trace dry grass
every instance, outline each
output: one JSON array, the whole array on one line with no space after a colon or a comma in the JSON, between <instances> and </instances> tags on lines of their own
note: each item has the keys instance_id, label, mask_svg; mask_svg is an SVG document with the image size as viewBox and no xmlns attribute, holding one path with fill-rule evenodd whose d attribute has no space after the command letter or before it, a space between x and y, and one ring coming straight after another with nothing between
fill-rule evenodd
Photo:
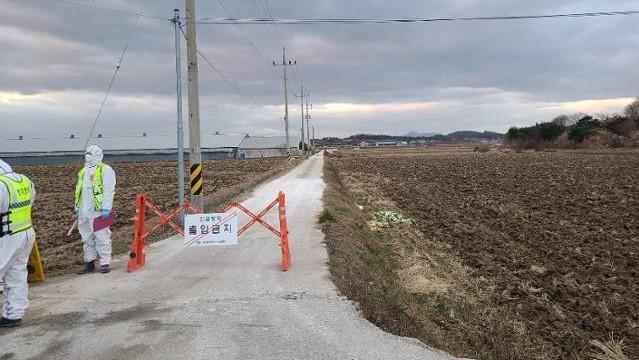
<instances>
[{"instance_id":1,"label":"dry grass","mask_svg":"<svg viewBox=\"0 0 639 360\"><path fill-rule=\"evenodd\" d=\"M596 360L630 360L630 358L623 353L626 347L623 340L617 339L612 334L610 340L604 343L597 340L593 340L589 343L596 349L590 352L591 359Z\"/></svg>"}]
</instances>

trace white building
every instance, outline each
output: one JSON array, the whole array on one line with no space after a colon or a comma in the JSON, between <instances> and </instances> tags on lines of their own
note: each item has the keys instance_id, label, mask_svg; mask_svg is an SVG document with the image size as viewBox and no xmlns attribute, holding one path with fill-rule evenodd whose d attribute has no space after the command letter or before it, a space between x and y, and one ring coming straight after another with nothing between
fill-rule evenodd
<instances>
[{"instance_id":1,"label":"white building","mask_svg":"<svg viewBox=\"0 0 639 360\"><path fill-rule=\"evenodd\" d=\"M37 163L45 157L48 162L62 162L83 156L86 139L70 136L66 138L40 138L0 139L0 158L12 159L12 163ZM201 137L201 149L203 159L232 159L255 158L285 156L285 136L265 137L255 137L242 134L236 135L206 134ZM176 160L177 148L177 140L175 136L150 136L115 137L99 136L91 139L89 143L100 146L104 151L106 157L110 159L129 160ZM290 141L291 151L294 155L299 154L298 146L299 138L293 136ZM185 154L188 154L189 140L185 136Z\"/></svg>"},{"instance_id":2,"label":"white building","mask_svg":"<svg viewBox=\"0 0 639 360\"><path fill-rule=\"evenodd\" d=\"M286 156L286 140L285 136L264 137L246 136L240 144L238 149L237 156L240 159L261 158ZM290 139L291 154L295 155L299 155L299 142L300 137L296 137L292 136Z\"/></svg>"}]
</instances>

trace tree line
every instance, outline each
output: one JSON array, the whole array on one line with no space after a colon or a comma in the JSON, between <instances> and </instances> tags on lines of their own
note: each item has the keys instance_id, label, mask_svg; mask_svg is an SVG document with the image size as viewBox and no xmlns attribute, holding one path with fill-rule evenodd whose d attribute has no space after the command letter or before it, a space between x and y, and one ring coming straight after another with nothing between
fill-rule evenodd
<instances>
[{"instance_id":1,"label":"tree line","mask_svg":"<svg viewBox=\"0 0 639 360\"><path fill-rule=\"evenodd\" d=\"M583 143L587 140L597 136L606 138L603 145L616 147L631 144L635 132L639 130L639 98L630 104L626 106L622 114L614 114L595 117L581 113L569 115L561 115L549 122L538 123L529 127L513 127L506 133L506 143L516 148L541 148L549 146L575 146Z\"/></svg>"}]
</instances>

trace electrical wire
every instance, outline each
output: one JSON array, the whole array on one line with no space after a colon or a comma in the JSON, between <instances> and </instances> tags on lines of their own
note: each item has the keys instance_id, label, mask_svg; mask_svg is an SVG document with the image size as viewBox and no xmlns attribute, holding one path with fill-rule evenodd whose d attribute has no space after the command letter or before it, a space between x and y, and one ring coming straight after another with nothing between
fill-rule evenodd
<instances>
[{"instance_id":1,"label":"electrical wire","mask_svg":"<svg viewBox=\"0 0 639 360\"><path fill-rule=\"evenodd\" d=\"M282 76L274 67L270 66L271 61L266 58L266 57L249 38L245 32L237 25L233 27L241 34L244 39L249 45L264 62L274 73L278 78L278 79L282 79ZM230 14L225 6L221 0L217 0L217 1L223 10L226 15L230 17Z\"/></svg>"},{"instance_id":2,"label":"electrical wire","mask_svg":"<svg viewBox=\"0 0 639 360\"><path fill-rule=\"evenodd\" d=\"M246 92L242 90L239 86L227 78L200 50L198 50L198 55L205 61L218 76L239 96L243 98L251 107L255 108L259 108L256 102L255 102L248 96Z\"/></svg>"},{"instance_id":3,"label":"electrical wire","mask_svg":"<svg viewBox=\"0 0 639 360\"><path fill-rule=\"evenodd\" d=\"M136 17L136 26L140 18L145 18L157 20L165 20L170 21L173 19L165 17L148 15L143 13L130 10L124 10L67 0L45 0L50 2L64 5L73 6L100 13L112 13ZM257 108L259 107L238 85L234 83L223 74L202 52L198 50L198 54L214 71L236 94L244 99L251 106ZM129 38L126 44L121 57L119 61L104 98L101 104L87 140L87 145L92 136L107 99L119 70L120 64L128 46ZM245 39L250 45L268 65L270 63L263 54L240 28L236 27ZM279 79L283 78L276 69L271 68ZM230 16L222 2L218 1L227 15ZM183 30L181 29L185 38L187 37Z\"/></svg>"},{"instance_id":4,"label":"electrical wire","mask_svg":"<svg viewBox=\"0 0 639 360\"><path fill-rule=\"evenodd\" d=\"M260 7L257 2L256 0L251 0L257 12L257 16L261 18L262 17L263 17L262 13L263 11L266 12L266 10L261 8ZM275 35L271 27L264 25L264 27L269 34L274 38L275 38Z\"/></svg>"},{"instance_id":5,"label":"electrical wire","mask_svg":"<svg viewBox=\"0 0 639 360\"><path fill-rule=\"evenodd\" d=\"M262 0L262 4L264 5L264 9L269 18L269 19L274 20L269 4L268 5L268 0ZM302 82L297 72L298 65L296 64L293 71L293 75L295 80L298 87L302 87ZM286 48L287 48L286 43L280 33L278 26L274 26L275 33L280 40L281 44ZM289 55L290 53L290 48L289 50Z\"/></svg>"},{"instance_id":6,"label":"electrical wire","mask_svg":"<svg viewBox=\"0 0 639 360\"><path fill-rule=\"evenodd\" d=\"M94 132L103 110L105 104L111 91L117 76L121 67L122 62L126 53L135 30L139 21L140 17L136 17L136 19L128 34L125 44L118 61L114 72L109 84L107 90L101 103L98 110L97 114L87 138L83 151L87 147L89 143Z\"/></svg>"},{"instance_id":7,"label":"electrical wire","mask_svg":"<svg viewBox=\"0 0 639 360\"><path fill-rule=\"evenodd\" d=\"M628 16L639 15L639 10L612 11L608 11L573 13L565 13L534 15L496 16L470 17L413 18L312 18L290 19L274 19L267 0L262 0L267 14L269 18L247 18L243 19L230 17L226 18L218 18L206 17L195 21L199 24L221 25L238 24L244 25L257 24L272 24L270 25L285 24L378 24L411 23L446 22L459 21L486 21L519 20L551 19L562 18L583 18L609 16ZM151 19L171 21L171 18L159 16L150 15L131 10L126 10L94 5L76 1L66 0L44 0L54 3L84 8L90 10L103 13L108 12ZM284 42L276 27L275 27L279 37Z\"/></svg>"},{"instance_id":8,"label":"electrical wire","mask_svg":"<svg viewBox=\"0 0 639 360\"><path fill-rule=\"evenodd\" d=\"M262 0L263 5L267 15L268 15L269 19L274 20L272 13L268 4L268 0ZM279 38L281 43L285 46L287 46L286 45L277 26L274 26L275 33Z\"/></svg>"},{"instance_id":9,"label":"electrical wire","mask_svg":"<svg viewBox=\"0 0 639 360\"><path fill-rule=\"evenodd\" d=\"M83 3L74 1L64 0L45 0L47 1L60 4L78 7L83 8L87 10L94 11L101 13L114 13L129 16L135 16L139 18L145 18L157 20L169 20L170 22L171 18L158 16L149 15L139 12L128 10L117 9L101 6Z\"/></svg>"},{"instance_id":10,"label":"electrical wire","mask_svg":"<svg viewBox=\"0 0 639 360\"><path fill-rule=\"evenodd\" d=\"M498 16L476 17L453 17L431 18L323 18L289 19L259 18L261 19L246 19L202 18L195 22L199 24L222 25L227 24L231 22L242 25L261 24L281 24L285 25L290 24L347 24L351 25L362 24L382 24L405 23L421 23L442 22L465 21L494 21L550 19L563 18L585 18L611 16L628 16L639 15L639 10L630 10L626 11L612 11L558 14L536 15Z\"/></svg>"},{"instance_id":11,"label":"electrical wire","mask_svg":"<svg viewBox=\"0 0 639 360\"><path fill-rule=\"evenodd\" d=\"M219 68L212 63L198 48L198 53L199 57L203 59L208 66L215 72L220 79L224 81L229 88L238 96L244 100L250 106L256 109L260 107L256 102L252 100L248 94L238 85L225 76ZM187 38L184 31L181 27L180 29L185 39Z\"/></svg>"}]
</instances>

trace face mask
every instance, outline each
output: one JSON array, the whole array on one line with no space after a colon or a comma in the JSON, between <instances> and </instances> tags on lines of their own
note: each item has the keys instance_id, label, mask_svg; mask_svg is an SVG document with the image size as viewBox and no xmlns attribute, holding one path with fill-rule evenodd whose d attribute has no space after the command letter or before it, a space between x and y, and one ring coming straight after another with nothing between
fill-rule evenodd
<instances>
[{"instance_id":1,"label":"face mask","mask_svg":"<svg viewBox=\"0 0 639 360\"><path fill-rule=\"evenodd\" d=\"M88 165L95 165L99 163L102 159L102 150L96 146L90 146L85 153L85 163Z\"/></svg>"}]
</instances>

